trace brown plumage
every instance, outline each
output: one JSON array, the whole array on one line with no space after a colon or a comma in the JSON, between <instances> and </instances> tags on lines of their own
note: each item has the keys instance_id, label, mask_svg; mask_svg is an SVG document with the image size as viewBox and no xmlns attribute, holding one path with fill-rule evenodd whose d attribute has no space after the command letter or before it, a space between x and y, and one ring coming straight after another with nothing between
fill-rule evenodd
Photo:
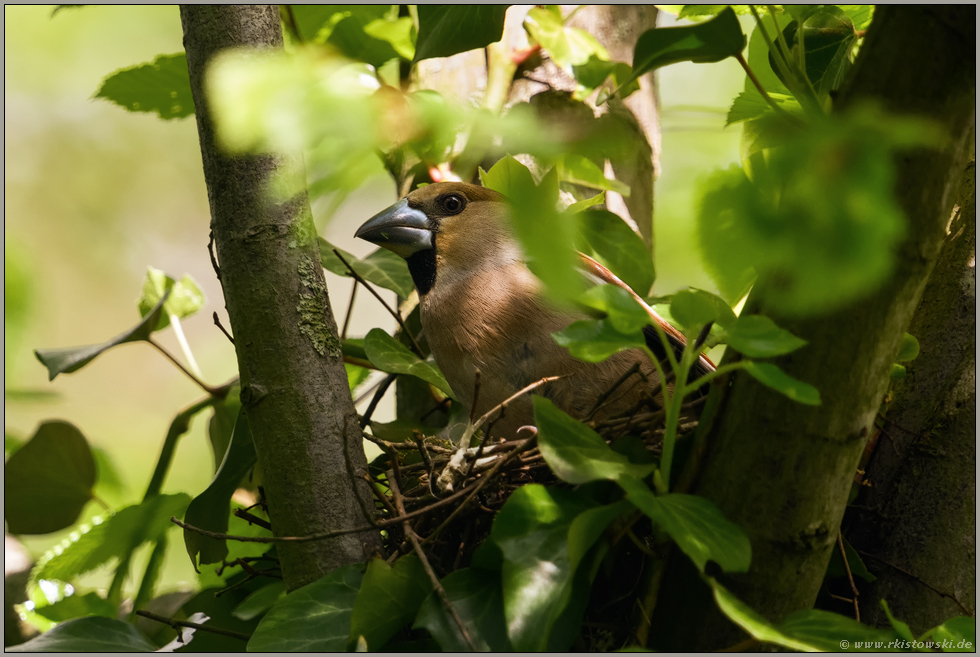
<instances>
[{"instance_id":1,"label":"brown plumage","mask_svg":"<svg viewBox=\"0 0 980 657\"><path fill-rule=\"evenodd\" d=\"M588 315L553 305L541 296L541 283L525 265L520 247L509 227L506 198L497 192L475 185L451 182L424 186L362 225L356 235L385 247L406 258L420 296L421 322L434 357L462 404L472 410L476 370L482 374L476 414L481 415L522 388L547 376L562 375L560 379L535 390L571 415L584 420L598 399L638 362L643 378L632 376L605 402L595 418L610 416L634 407L658 379L654 366L645 353L636 349L618 353L599 363L587 363L574 358L550 336ZM527 394L509 405L505 417L494 425L493 434L511 436L520 426L533 423L532 402ZM629 289L606 269L583 255L583 269L594 278ZM648 308L652 318L671 332L674 344L683 347L683 337ZM654 334L654 353L663 352ZM705 360L699 365L702 369L710 364Z\"/></svg>"}]
</instances>

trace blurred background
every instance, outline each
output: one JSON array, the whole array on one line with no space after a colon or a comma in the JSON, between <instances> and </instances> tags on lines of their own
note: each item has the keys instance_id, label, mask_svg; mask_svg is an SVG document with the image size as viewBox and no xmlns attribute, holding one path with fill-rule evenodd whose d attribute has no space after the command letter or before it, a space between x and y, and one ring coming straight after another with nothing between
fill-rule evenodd
<instances>
[{"instance_id":1,"label":"blurred background","mask_svg":"<svg viewBox=\"0 0 980 657\"><path fill-rule=\"evenodd\" d=\"M112 72L183 50L177 6L108 6L65 9L52 16L53 6L5 6L5 103L4 314L5 434L26 441L44 419L59 418L73 422L104 457L96 495L113 509L140 501L172 417L182 408L202 397L201 390L146 344L125 345L102 356L80 372L48 382L45 368L35 359L31 350L101 342L135 325L139 319L136 302L148 265L178 278L189 272L208 296L205 309L182 324L207 383L218 385L235 375L234 349L210 320L213 311L228 325L220 288L206 252L210 219L194 118L164 121L151 114L130 113L105 101L92 99L103 78ZM711 65L678 64L657 72L662 108L662 175L655 188L656 294L669 294L686 285L717 291L701 264L693 225L699 180L716 168L738 162L739 128L724 128L726 110L743 85L744 75L734 59ZM361 222L397 200L391 179L377 178L348 198L328 222L320 212L327 204L314 202L314 215L325 239L361 257L374 247L351 236ZM209 483L215 466L206 437L207 413L199 415L182 441L163 491L199 494ZM377 325L392 332L395 323L372 297L361 292L349 333L358 337ZM175 534L162 582L173 589L194 587L195 573ZM335 316L341 325L350 293L350 280L325 274ZM68 531L24 540L34 559L65 539ZM107 569L82 577L83 585L105 587ZM174 354L181 353L171 329L157 338ZM394 416L390 399L374 417L385 422ZM104 512L94 501L83 511L83 520ZM659 25L674 24L674 18L661 12ZM132 565L141 572L148 554Z\"/></svg>"}]
</instances>

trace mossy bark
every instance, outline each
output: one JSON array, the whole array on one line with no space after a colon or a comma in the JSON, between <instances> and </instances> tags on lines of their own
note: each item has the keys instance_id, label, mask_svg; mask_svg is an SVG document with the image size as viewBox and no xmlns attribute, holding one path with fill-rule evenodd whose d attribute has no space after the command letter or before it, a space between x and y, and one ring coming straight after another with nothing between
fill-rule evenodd
<instances>
[{"instance_id":1,"label":"mossy bark","mask_svg":"<svg viewBox=\"0 0 980 657\"><path fill-rule=\"evenodd\" d=\"M211 223L226 305L235 341L242 387L242 399L254 439L274 533L296 536L367 525L374 508L371 493L361 475L367 472L361 436L349 390L336 328L326 290L309 202L305 193L277 204L266 193L271 174L286 172L304 181L303 163L270 156L229 156L217 144L203 84L207 65L219 51L236 47L282 49L282 34L278 9L269 5L243 6L182 5L180 10L212 219ZM291 590L315 580L337 566L364 560L380 543L378 533L371 531L322 541L279 545L278 552L286 585Z\"/></svg>"}]
</instances>

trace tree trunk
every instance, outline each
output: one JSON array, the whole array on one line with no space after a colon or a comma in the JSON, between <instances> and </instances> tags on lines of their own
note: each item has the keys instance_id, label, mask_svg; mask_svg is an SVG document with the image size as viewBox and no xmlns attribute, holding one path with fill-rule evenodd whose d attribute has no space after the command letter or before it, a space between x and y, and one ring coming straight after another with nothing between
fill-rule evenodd
<instances>
[{"instance_id":1,"label":"tree trunk","mask_svg":"<svg viewBox=\"0 0 980 657\"><path fill-rule=\"evenodd\" d=\"M343 365L340 344L327 295L309 203L305 192L284 203L274 204L264 192L271 173L285 169L305 182L302 163L269 156L228 156L219 150L205 97L204 78L207 64L221 50L237 47L282 49L282 35L278 8L269 5L245 6L182 5L180 11L212 219L211 224L221 270L220 277L235 341L242 387L242 400L252 432L274 531L277 535L302 535L367 525L375 506L363 475L367 471L360 432ZM288 590L310 583L337 566L362 561L380 544L376 531L321 541L277 546L283 574Z\"/></svg>"},{"instance_id":2,"label":"tree trunk","mask_svg":"<svg viewBox=\"0 0 980 657\"><path fill-rule=\"evenodd\" d=\"M878 578L869 591L861 594L861 611L864 621L886 627L889 622L878 602L886 598L893 613L909 624L916 636L954 616L975 614L976 604L976 360L976 276L975 259L976 225L975 162L965 171L943 249L908 331L919 339L922 352L908 367L908 376L897 385L865 479L871 483L848 519L848 537L856 548L865 553L866 564Z\"/></svg>"},{"instance_id":3,"label":"tree trunk","mask_svg":"<svg viewBox=\"0 0 980 657\"><path fill-rule=\"evenodd\" d=\"M854 473L889 381L890 369L941 247L974 118L975 68L975 8L971 6L917 7L880 6L847 86L841 91L838 108L875 98L893 113L926 115L946 127L952 140L944 150L917 151L897 159L896 197L909 219L909 237L900 248L895 272L880 290L848 308L830 316L801 320L784 317L765 308L754 295L747 308L758 308L778 324L808 341L806 348L774 360L789 375L815 384L822 392L822 407L799 405L744 375L738 375L722 402L709 443L709 453L697 492L715 502L728 518L746 529L752 544L752 568L748 574L721 578L735 593L764 616L775 621L814 604L837 536ZM687 605L670 603L674 596L705 587L698 580L667 574L653 635L661 646L708 650L737 643L745 635L720 615L706 594Z\"/></svg>"}]
</instances>

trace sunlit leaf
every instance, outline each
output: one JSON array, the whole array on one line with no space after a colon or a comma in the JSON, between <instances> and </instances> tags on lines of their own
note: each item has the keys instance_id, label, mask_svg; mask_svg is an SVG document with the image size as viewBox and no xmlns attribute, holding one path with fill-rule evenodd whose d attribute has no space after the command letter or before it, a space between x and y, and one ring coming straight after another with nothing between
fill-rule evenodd
<instances>
[{"instance_id":1,"label":"sunlit leaf","mask_svg":"<svg viewBox=\"0 0 980 657\"><path fill-rule=\"evenodd\" d=\"M654 281L654 267L652 258L641 237L617 215L605 210L589 210L575 215L581 237L593 251L598 261L608 268L642 297L647 294Z\"/></svg>"},{"instance_id":2,"label":"sunlit leaf","mask_svg":"<svg viewBox=\"0 0 980 657\"><path fill-rule=\"evenodd\" d=\"M676 293L672 297L670 307L671 316L685 328L694 329L704 325L710 322L714 322L722 326L731 326L736 320L735 314L723 299L706 291L690 288Z\"/></svg>"},{"instance_id":3,"label":"sunlit leaf","mask_svg":"<svg viewBox=\"0 0 980 657\"><path fill-rule=\"evenodd\" d=\"M95 95L96 98L103 98L133 112L155 112L163 119L182 118L194 114L195 109L191 92L188 69L185 54L181 52L173 55L161 55L152 62L117 71L106 78Z\"/></svg>"},{"instance_id":4,"label":"sunlit leaf","mask_svg":"<svg viewBox=\"0 0 980 657\"><path fill-rule=\"evenodd\" d=\"M195 313L205 305L204 293L190 275L186 274L177 282L163 271L148 266L140 297L137 302L140 315L146 317L166 295L163 311L154 330L161 330L167 327L170 323L171 314L181 319Z\"/></svg>"},{"instance_id":5,"label":"sunlit leaf","mask_svg":"<svg viewBox=\"0 0 980 657\"><path fill-rule=\"evenodd\" d=\"M754 638L759 641L772 644L799 652L814 652L818 650L808 642L785 635L760 615L733 595L724 587L711 577L705 578L712 587L715 601L719 608L728 618ZM840 650L840 643L832 650Z\"/></svg>"},{"instance_id":6,"label":"sunlit leaf","mask_svg":"<svg viewBox=\"0 0 980 657\"><path fill-rule=\"evenodd\" d=\"M760 315L741 315L727 330L723 340L732 347L741 353L752 358L764 358L788 354L804 346L807 342L780 328L770 318Z\"/></svg>"},{"instance_id":7,"label":"sunlit leaf","mask_svg":"<svg viewBox=\"0 0 980 657\"><path fill-rule=\"evenodd\" d=\"M508 638L506 623L504 616L502 587L499 573L475 568L465 568L453 572L440 581L454 609L466 626L471 639L479 651L510 652L514 650ZM463 652L470 649L453 618L449 615L438 595L432 592L425 600L420 608L414 624L414 628L423 628L431 632L444 652Z\"/></svg>"},{"instance_id":8,"label":"sunlit leaf","mask_svg":"<svg viewBox=\"0 0 980 657\"><path fill-rule=\"evenodd\" d=\"M112 347L131 342L146 340L155 329L164 310L164 305L169 294L165 294L160 303L144 316L142 321L131 329L101 344L57 349L38 349L34 352L36 357L48 370L49 380L53 380L58 374L74 372L83 367L95 358Z\"/></svg>"},{"instance_id":9,"label":"sunlit leaf","mask_svg":"<svg viewBox=\"0 0 980 657\"><path fill-rule=\"evenodd\" d=\"M573 66L573 74L577 83L572 99L581 101L585 99L597 88L603 85L607 79L611 79L613 87L617 88L617 94L620 98L624 99L640 88L638 80L634 80L628 84L623 84L632 77L632 67L624 62L608 61L600 58L593 54L585 64ZM596 99L596 104L602 104L605 100L602 91Z\"/></svg>"},{"instance_id":10,"label":"sunlit leaf","mask_svg":"<svg viewBox=\"0 0 980 657\"><path fill-rule=\"evenodd\" d=\"M590 160L582 156L568 153L559 164L559 179L565 181L595 189L615 191L626 197L630 196L630 190L629 186L617 180L606 178L602 170Z\"/></svg>"},{"instance_id":11,"label":"sunlit leaf","mask_svg":"<svg viewBox=\"0 0 980 657\"><path fill-rule=\"evenodd\" d=\"M277 602L262 619L248 643L248 651L253 652L344 652L347 648L352 612L362 579L363 564L353 564L335 569L320 579L288 594Z\"/></svg>"},{"instance_id":12,"label":"sunlit leaf","mask_svg":"<svg viewBox=\"0 0 980 657\"><path fill-rule=\"evenodd\" d=\"M948 641L952 647L943 649L946 651L953 651L974 652L976 643L976 620L968 616L962 616L949 619L940 625L925 632L919 640L922 641L930 638L936 642Z\"/></svg>"},{"instance_id":13,"label":"sunlit leaf","mask_svg":"<svg viewBox=\"0 0 980 657\"><path fill-rule=\"evenodd\" d=\"M581 320L570 324L565 330L551 334L556 343L568 349L570 354L575 358L588 362L599 362L618 352L633 348L643 348L646 344L642 333L638 331L631 334L624 334L617 331L608 320Z\"/></svg>"},{"instance_id":14,"label":"sunlit leaf","mask_svg":"<svg viewBox=\"0 0 980 657\"><path fill-rule=\"evenodd\" d=\"M505 13L509 5L418 5L419 32L416 45L415 62L434 57L449 57L458 53L484 47L499 40L503 33Z\"/></svg>"},{"instance_id":15,"label":"sunlit leaf","mask_svg":"<svg viewBox=\"0 0 980 657\"><path fill-rule=\"evenodd\" d=\"M651 322L651 317L647 309L642 306L628 291L617 285L609 284L602 284L589 289L580 298L580 302L606 320L617 331L625 335L629 335L641 330Z\"/></svg>"},{"instance_id":16,"label":"sunlit leaf","mask_svg":"<svg viewBox=\"0 0 980 657\"><path fill-rule=\"evenodd\" d=\"M898 635L891 631L872 628L848 617L821 610L813 609L795 612L774 627L780 635L795 642L809 645L808 651L840 652L843 648L848 651L865 652L870 650L894 652L894 642L899 639ZM792 649L790 645L771 642ZM871 646L880 646L875 649Z\"/></svg>"},{"instance_id":17,"label":"sunlit leaf","mask_svg":"<svg viewBox=\"0 0 980 657\"><path fill-rule=\"evenodd\" d=\"M549 467L561 479L572 484L580 484L602 479L616 480L621 474L626 473L639 478L645 477L655 469L656 465L638 465L630 462L626 456L613 451L597 433L554 406L553 402L543 397L533 396L535 419L538 429L538 445Z\"/></svg>"},{"instance_id":18,"label":"sunlit leaf","mask_svg":"<svg viewBox=\"0 0 980 657\"><path fill-rule=\"evenodd\" d=\"M726 572L747 572L751 562L751 547L747 535L738 525L726 519L719 509L707 499L693 495L673 494L655 496L649 487L638 479L629 475L622 475L618 480L619 485L626 491L628 500L648 516L677 543L680 548L702 572L709 560L716 562Z\"/></svg>"},{"instance_id":19,"label":"sunlit leaf","mask_svg":"<svg viewBox=\"0 0 980 657\"><path fill-rule=\"evenodd\" d=\"M578 213L597 205L605 203L605 192L602 192L590 198L573 203L566 208L566 212L571 213Z\"/></svg>"},{"instance_id":20,"label":"sunlit leaf","mask_svg":"<svg viewBox=\"0 0 980 657\"><path fill-rule=\"evenodd\" d=\"M414 555L407 555L398 559L393 566L389 566L384 559L376 558L369 562L354 605L350 625L350 641L354 644L360 637L365 640L369 650L378 650L400 629L415 618L422 603L432 590L432 584L418 558Z\"/></svg>"},{"instance_id":21,"label":"sunlit leaf","mask_svg":"<svg viewBox=\"0 0 980 657\"><path fill-rule=\"evenodd\" d=\"M65 421L55 420L42 423L32 438L16 451L5 464L4 493L5 497L4 512L9 531L15 534L45 534L68 527L76 521L86 503L92 498L92 489L96 481L96 465L87 440L75 426Z\"/></svg>"},{"instance_id":22,"label":"sunlit leaf","mask_svg":"<svg viewBox=\"0 0 980 657\"><path fill-rule=\"evenodd\" d=\"M101 616L109 618L116 618L118 614L117 606L94 592L84 593L65 597L53 604L35 607L34 613L54 622L63 622L75 618L86 616Z\"/></svg>"},{"instance_id":23,"label":"sunlit leaf","mask_svg":"<svg viewBox=\"0 0 980 657\"><path fill-rule=\"evenodd\" d=\"M530 37L544 49L555 63L562 67L586 64L592 56L605 61L609 59L608 53L595 37L582 29L566 26L562 17L560 8L553 6L533 7L526 16L524 26Z\"/></svg>"},{"instance_id":24,"label":"sunlit leaf","mask_svg":"<svg viewBox=\"0 0 980 657\"><path fill-rule=\"evenodd\" d=\"M434 386L449 396L455 396L447 381L434 363L424 361L414 354L406 347L382 330L375 328L370 331L365 338L364 347L368 359L381 371L397 374L407 374L421 379Z\"/></svg>"},{"instance_id":25,"label":"sunlit leaf","mask_svg":"<svg viewBox=\"0 0 980 657\"><path fill-rule=\"evenodd\" d=\"M91 616L66 621L27 642L11 647L5 647L5 652L85 652L94 653L117 652L154 652L158 648L151 643L131 624L112 618L97 616Z\"/></svg>"},{"instance_id":26,"label":"sunlit leaf","mask_svg":"<svg viewBox=\"0 0 980 657\"><path fill-rule=\"evenodd\" d=\"M405 260L386 249L379 248L361 260L341 249L337 249L350 266L363 278L374 285L395 291L400 297L409 297L414 286ZM350 271L333 251L336 247L322 238L318 238L322 264L328 271L343 276L351 276Z\"/></svg>"},{"instance_id":27,"label":"sunlit leaf","mask_svg":"<svg viewBox=\"0 0 980 657\"><path fill-rule=\"evenodd\" d=\"M758 381L797 402L808 405L821 405L820 392L813 386L793 378L782 371L778 366L768 363L761 363L746 361L743 368Z\"/></svg>"}]
</instances>

